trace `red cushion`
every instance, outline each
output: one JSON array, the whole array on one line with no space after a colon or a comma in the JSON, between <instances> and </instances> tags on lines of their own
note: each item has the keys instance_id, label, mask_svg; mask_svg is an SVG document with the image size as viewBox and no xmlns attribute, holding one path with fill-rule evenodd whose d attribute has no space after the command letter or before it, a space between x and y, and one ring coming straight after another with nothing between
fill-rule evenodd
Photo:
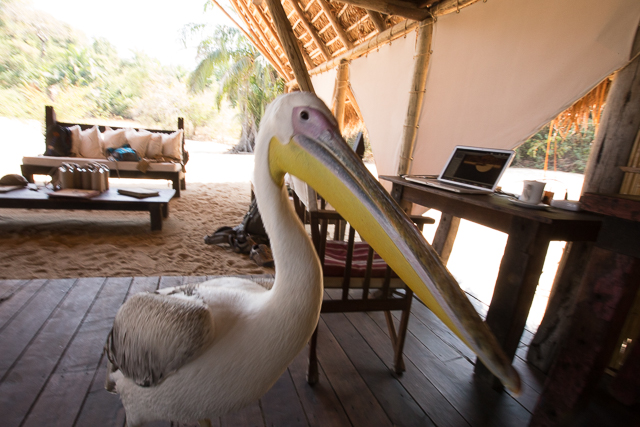
<instances>
[{"instance_id":1,"label":"red cushion","mask_svg":"<svg viewBox=\"0 0 640 427\"><path fill-rule=\"evenodd\" d=\"M324 268L323 271L325 276L340 277L344 276L347 253L347 242L329 240L326 242ZM351 272L351 277L365 277L369 247L368 243L364 242L355 242L354 248ZM374 252L371 277L383 278L387 267L386 263L378 254ZM397 277L393 272L391 277Z\"/></svg>"}]
</instances>

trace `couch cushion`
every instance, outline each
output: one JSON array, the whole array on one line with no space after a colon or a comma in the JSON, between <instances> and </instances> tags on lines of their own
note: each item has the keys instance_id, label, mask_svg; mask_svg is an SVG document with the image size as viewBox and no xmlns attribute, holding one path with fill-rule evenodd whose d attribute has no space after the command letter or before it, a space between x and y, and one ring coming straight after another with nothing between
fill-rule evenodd
<instances>
[{"instance_id":1,"label":"couch cushion","mask_svg":"<svg viewBox=\"0 0 640 427\"><path fill-rule=\"evenodd\" d=\"M162 154L163 156L182 161L182 151L181 149L183 130L181 129L176 132L169 134L162 134Z\"/></svg>"},{"instance_id":2,"label":"couch cushion","mask_svg":"<svg viewBox=\"0 0 640 427\"><path fill-rule=\"evenodd\" d=\"M112 129L106 126L105 132L100 134L102 140L104 153L109 148L118 148L123 146L127 141L124 129Z\"/></svg>"},{"instance_id":3,"label":"couch cushion","mask_svg":"<svg viewBox=\"0 0 640 427\"><path fill-rule=\"evenodd\" d=\"M145 130L137 131L134 129L126 129L125 133L126 139L132 149L134 149L140 157L145 157L147 150L148 145L151 137L151 132Z\"/></svg>"},{"instance_id":4,"label":"couch cushion","mask_svg":"<svg viewBox=\"0 0 640 427\"><path fill-rule=\"evenodd\" d=\"M158 156L162 156L163 152L163 145L162 147L163 137L162 139L163 134L159 133L151 133L151 135L147 148L146 154L145 158L153 159Z\"/></svg>"},{"instance_id":5,"label":"couch cushion","mask_svg":"<svg viewBox=\"0 0 640 427\"><path fill-rule=\"evenodd\" d=\"M72 147L71 149L72 153L84 158L105 158L100 136L98 126L94 126L91 128L84 131L77 125L70 128L72 140Z\"/></svg>"},{"instance_id":6,"label":"couch cushion","mask_svg":"<svg viewBox=\"0 0 640 427\"><path fill-rule=\"evenodd\" d=\"M65 162L70 163L76 163L80 165L84 165L93 162L98 162L107 165L110 169L117 170L122 170L133 171L137 170L138 162L132 162L122 161L120 162L110 161L103 158L94 158L62 157L42 156L23 157L22 163L25 165L44 166L53 168L58 166ZM178 172L182 170L182 166L178 163L171 163L167 162L157 163L149 163L148 171L153 172Z\"/></svg>"}]
</instances>

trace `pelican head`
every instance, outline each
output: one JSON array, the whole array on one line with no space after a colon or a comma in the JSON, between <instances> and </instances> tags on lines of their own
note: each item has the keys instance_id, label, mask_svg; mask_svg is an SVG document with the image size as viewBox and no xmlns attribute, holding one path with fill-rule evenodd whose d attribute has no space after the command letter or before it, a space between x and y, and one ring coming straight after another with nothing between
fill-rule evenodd
<instances>
[{"instance_id":1,"label":"pelican head","mask_svg":"<svg viewBox=\"0 0 640 427\"><path fill-rule=\"evenodd\" d=\"M359 158L341 137L336 121L324 103L311 93L298 92L281 96L272 102L265 113L257 141L255 178L271 181L261 185L282 189L286 172L305 181L333 206L384 259L410 288L446 325L474 351L485 366L512 392L519 393L521 380L488 327L479 316L454 278L442 263L439 257L407 215L364 166ZM267 204L261 194L256 190L260 210ZM278 258L274 251L277 271Z\"/></svg>"}]
</instances>

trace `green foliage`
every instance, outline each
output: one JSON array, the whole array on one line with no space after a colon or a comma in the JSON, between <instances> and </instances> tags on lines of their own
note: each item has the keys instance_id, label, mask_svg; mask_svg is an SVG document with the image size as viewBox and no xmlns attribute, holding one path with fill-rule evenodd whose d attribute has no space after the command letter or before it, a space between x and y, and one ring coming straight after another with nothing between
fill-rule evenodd
<instances>
[{"instance_id":1,"label":"green foliage","mask_svg":"<svg viewBox=\"0 0 640 427\"><path fill-rule=\"evenodd\" d=\"M595 136L595 127L591 123L587 128L579 131L570 133L564 140L557 134L550 142L548 165L548 170L554 170L554 139L557 150L557 165L555 165L555 169L559 171L582 173L584 172L591 148L592 142ZM549 126L546 126L522 144L516 150L516 154L512 166L539 169L543 169L546 154L547 142L549 131Z\"/></svg>"},{"instance_id":2,"label":"green foliage","mask_svg":"<svg viewBox=\"0 0 640 427\"><path fill-rule=\"evenodd\" d=\"M132 120L150 128L175 128L178 116L185 117L187 136L198 128L209 128L216 114L215 100L208 89L205 93L209 96L187 92L188 71L180 68L162 66L158 61L141 52L135 52L132 58L120 58L115 47L104 39L88 41L83 34L43 13L32 10L26 0L0 0L0 115L28 119L44 120L44 105L53 105L60 119L67 121L79 121L96 118ZM212 76L205 86L210 87L216 76Z\"/></svg>"},{"instance_id":3,"label":"green foliage","mask_svg":"<svg viewBox=\"0 0 640 427\"><path fill-rule=\"evenodd\" d=\"M238 108L241 122L241 134L239 144L235 147L239 151L253 151L257 131L260 121L269 102L284 91L284 83L275 70L242 34L238 29L224 26L216 26L212 36L204 39L199 45L198 50L201 61L190 76L188 83L191 91L197 93L210 86L214 79L218 81L219 87L215 99L219 108L222 100L227 99L232 107ZM203 26L193 26L190 31L199 32L203 30Z\"/></svg>"}]
</instances>

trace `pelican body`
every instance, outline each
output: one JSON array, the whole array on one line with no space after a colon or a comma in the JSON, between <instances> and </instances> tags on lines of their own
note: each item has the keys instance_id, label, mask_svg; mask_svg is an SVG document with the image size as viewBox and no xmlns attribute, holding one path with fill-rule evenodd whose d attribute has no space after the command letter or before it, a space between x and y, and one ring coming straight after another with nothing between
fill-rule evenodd
<instances>
[{"instance_id":1,"label":"pelican body","mask_svg":"<svg viewBox=\"0 0 640 427\"><path fill-rule=\"evenodd\" d=\"M256 141L254 180L255 195L271 244L276 274L271 290L246 279L225 278L133 296L119 310L106 345L110 368L107 387L119 393L125 409L129 427L157 419L187 422L211 419L240 408L258 399L271 387L309 340L318 322L323 292L321 267L312 243L289 202L284 183L284 174L289 173L307 182L346 218L413 290L479 357L485 365L512 391L519 391L520 379L491 333L434 251L411 221L369 172L341 137L335 120L323 102L313 94L298 92L278 97L267 108Z\"/></svg>"}]
</instances>

